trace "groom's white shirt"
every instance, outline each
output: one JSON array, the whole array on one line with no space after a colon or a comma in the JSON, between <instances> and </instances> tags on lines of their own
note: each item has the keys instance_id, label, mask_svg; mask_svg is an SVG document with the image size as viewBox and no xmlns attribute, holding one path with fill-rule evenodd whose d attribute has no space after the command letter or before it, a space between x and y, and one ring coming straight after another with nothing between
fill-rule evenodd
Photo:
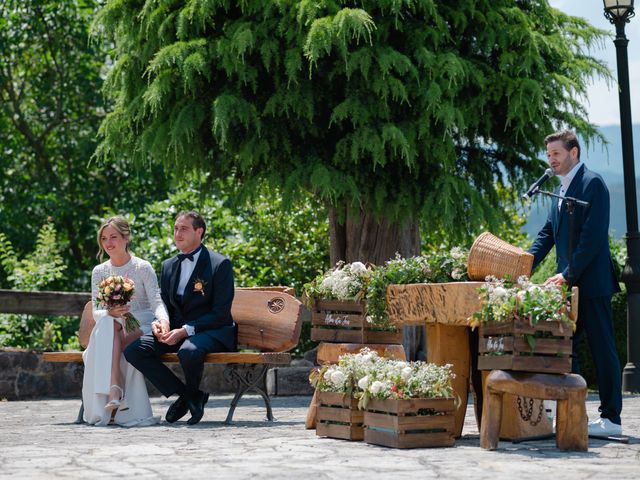
<instances>
[{"instance_id":1,"label":"groom's white shirt","mask_svg":"<svg viewBox=\"0 0 640 480\"><path fill-rule=\"evenodd\" d=\"M193 260L185 259L181 262L181 268L180 277L176 293L183 297L189 280L194 270L198 260L200 254L205 247L204 246L193 255ZM195 334L195 327L188 325L183 325L183 327L187 333L188 336L191 336Z\"/></svg>"}]
</instances>

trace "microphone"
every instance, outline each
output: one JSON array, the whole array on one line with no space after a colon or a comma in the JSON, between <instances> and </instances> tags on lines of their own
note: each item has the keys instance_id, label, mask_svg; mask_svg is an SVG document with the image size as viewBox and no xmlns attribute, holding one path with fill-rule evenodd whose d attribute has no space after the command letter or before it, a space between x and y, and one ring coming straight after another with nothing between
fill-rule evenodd
<instances>
[{"instance_id":1,"label":"microphone","mask_svg":"<svg viewBox=\"0 0 640 480\"><path fill-rule=\"evenodd\" d=\"M555 175L554 171L550 168L545 170L543 175L530 186L528 190L521 198L524 200L528 200L539 190L540 186Z\"/></svg>"}]
</instances>

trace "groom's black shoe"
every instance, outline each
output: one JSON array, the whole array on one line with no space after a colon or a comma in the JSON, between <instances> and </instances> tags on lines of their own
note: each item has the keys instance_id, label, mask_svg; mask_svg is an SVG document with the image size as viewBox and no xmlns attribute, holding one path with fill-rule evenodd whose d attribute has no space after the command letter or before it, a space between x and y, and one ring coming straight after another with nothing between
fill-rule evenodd
<instances>
[{"instance_id":1,"label":"groom's black shoe","mask_svg":"<svg viewBox=\"0 0 640 480\"><path fill-rule=\"evenodd\" d=\"M171 423L175 422L186 415L189 410L188 402L186 394L182 394L176 401L172 403L167 412L165 418L167 422Z\"/></svg>"},{"instance_id":2,"label":"groom's black shoe","mask_svg":"<svg viewBox=\"0 0 640 480\"><path fill-rule=\"evenodd\" d=\"M191 396L187 402L189 411L190 411L192 416L187 422L190 425L195 425L201 420L204 413L204 408L209 398L209 394L201 391Z\"/></svg>"}]
</instances>

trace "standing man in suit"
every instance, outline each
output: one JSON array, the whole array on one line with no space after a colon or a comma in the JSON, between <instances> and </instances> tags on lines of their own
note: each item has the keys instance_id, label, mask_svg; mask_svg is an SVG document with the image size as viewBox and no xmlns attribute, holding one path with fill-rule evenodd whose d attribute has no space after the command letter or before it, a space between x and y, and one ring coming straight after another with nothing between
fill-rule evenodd
<instances>
[{"instance_id":1,"label":"standing man in suit","mask_svg":"<svg viewBox=\"0 0 640 480\"><path fill-rule=\"evenodd\" d=\"M585 332L596 369L600 401L600 418L589 423L589 434L602 436L622 435L621 418L622 403L620 366L614 340L611 299L613 294L619 290L609 248L608 235L610 209L609 192L601 176L589 170L580 160L580 145L574 132L564 130L545 137L548 161L555 174L563 178L560 186L555 193L563 197L571 197L588 202L588 207L576 206L573 216L573 245L569 245L571 224L566 202L561 199L553 201L546 222L529 250L534 256L534 269L542 261L555 244L557 263L557 274L546 280L545 284L577 286L579 290L579 301L577 329L573 338L573 373L579 372L575 350Z\"/></svg>"},{"instance_id":2,"label":"standing man in suit","mask_svg":"<svg viewBox=\"0 0 640 480\"><path fill-rule=\"evenodd\" d=\"M237 347L237 327L231 317L231 307L234 295L234 281L231 263L229 259L206 248L201 242L207 229L203 219L197 212L187 211L178 213L174 225L174 241L181 253L163 262L160 282L161 296L169 315L169 320L152 322L152 333L141 337L126 348L124 357L159 389L166 398L178 393L178 399L171 405L166 414L166 420L171 423L180 419L189 411L192 417L186 422L192 426L201 420L209 395L199 389L203 372L205 357L207 353L236 351ZM185 376L184 384L160 359L160 355L176 351Z\"/></svg>"}]
</instances>

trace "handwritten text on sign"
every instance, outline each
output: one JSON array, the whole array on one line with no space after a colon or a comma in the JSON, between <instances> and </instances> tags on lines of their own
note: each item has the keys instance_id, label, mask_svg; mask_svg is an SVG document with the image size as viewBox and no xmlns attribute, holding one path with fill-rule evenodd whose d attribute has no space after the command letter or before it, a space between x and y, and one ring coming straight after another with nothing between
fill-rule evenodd
<instances>
[{"instance_id":1,"label":"handwritten text on sign","mask_svg":"<svg viewBox=\"0 0 640 480\"><path fill-rule=\"evenodd\" d=\"M504 341L504 337L497 337L499 338L492 337L488 337L486 343L486 347L487 351L494 352L503 352L505 349Z\"/></svg>"},{"instance_id":2,"label":"handwritten text on sign","mask_svg":"<svg viewBox=\"0 0 640 480\"><path fill-rule=\"evenodd\" d=\"M335 316L331 314L327 314L325 317L325 325L345 326L349 326L351 322L348 316Z\"/></svg>"}]
</instances>

